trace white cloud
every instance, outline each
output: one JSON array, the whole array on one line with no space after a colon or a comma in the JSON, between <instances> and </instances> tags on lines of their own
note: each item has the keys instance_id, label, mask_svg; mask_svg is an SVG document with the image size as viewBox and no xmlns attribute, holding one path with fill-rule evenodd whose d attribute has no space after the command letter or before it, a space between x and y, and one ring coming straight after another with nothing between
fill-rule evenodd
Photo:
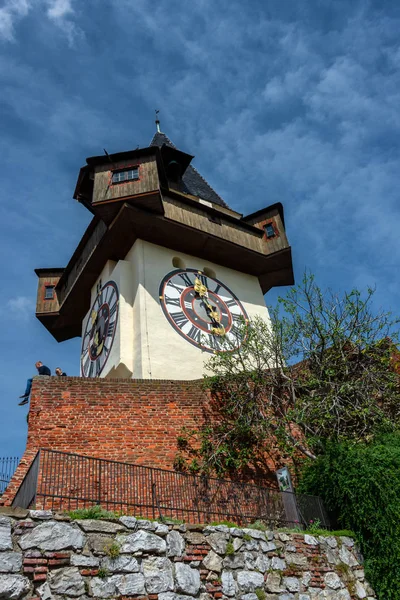
<instances>
[{"instance_id":1,"label":"white cloud","mask_svg":"<svg viewBox=\"0 0 400 600\"><path fill-rule=\"evenodd\" d=\"M67 38L70 46L74 45L75 41L83 36L83 31L69 18L74 16L75 12L72 6L72 0L5 0L4 6L0 8L0 39L10 42L16 40L15 28L18 22L25 17L32 10L44 11L50 22L54 24L63 31Z\"/></svg>"},{"instance_id":2,"label":"white cloud","mask_svg":"<svg viewBox=\"0 0 400 600\"><path fill-rule=\"evenodd\" d=\"M72 6L72 0L46 0L48 7L46 14L51 21L64 32L68 40L70 47L72 47L78 39L83 37L83 32L69 17L73 16L75 12Z\"/></svg>"},{"instance_id":3,"label":"white cloud","mask_svg":"<svg viewBox=\"0 0 400 600\"><path fill-rule=\"evenodd\" d=\"M17 297L9 299L4 306L1 311L4 315L6 314L10 317L15 320L22 321L26 321L33 315L35 310L35 306L33 301L31 297L17 296Z\"/></svg>"},{"instance_id":4,"label":"white cloud","mask_svg":"<svg viewBox=\"0 0 400 600\"><path fill-rule=\"evenodd\" d=\"M15 22L27 15L33 4L32 0L6 0L4 6L0 8L0 37L7 41L14 41L14 30Z\"/></svg>"},{"instance_id":5,"label":"white cloud","mask_svg":"<svg viewBox=\"0 0 400 600\"><path fill-rule=\"evenodd\" d=\"M63 19L66 15L73 14L73 8L72 10L71 0L48 0L48 7L47 14L50 19L56 20Z\"/></svg>"}]
</instances>

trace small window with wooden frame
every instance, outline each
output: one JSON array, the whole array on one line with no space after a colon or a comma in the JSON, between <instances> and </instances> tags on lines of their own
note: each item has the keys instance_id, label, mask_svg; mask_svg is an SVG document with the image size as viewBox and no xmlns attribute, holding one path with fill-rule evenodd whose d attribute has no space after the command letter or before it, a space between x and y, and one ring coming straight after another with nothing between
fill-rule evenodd
<instances>
[{"instance_id":1,"label":"small window with wooden frame","mask_svg":"<svg viewBox=\"0 0 400 600\"><path fill-rule=\"evenodd\" d=\"M54 291L55 285L49 284L45 284L44 289L44 300L53 300L54 298Z\"/></svg>"},{"instance_id":2,"label":"small window with wooden frame","mask_svg":"<svg viewBox=\"0 0 400 600\"><path fill-rule=\"evenodd\" d=\"M263 227L267 240L275 237L279 236L279 233L275 225L274 221L270 220L263 224Z\"/></svg>"},{"instance_id":3,"label":"small window with wooden frame","mask_svg":"<svg viewBox=\"0 0 400 600\"><path fill-rule=\"evenodd\" d=\"M139 180L139 165L131 165L131 166L120 169L113 170L111 173L111 185L117 185L122 183L126 183Z\"/></svg>"}]
</instances>

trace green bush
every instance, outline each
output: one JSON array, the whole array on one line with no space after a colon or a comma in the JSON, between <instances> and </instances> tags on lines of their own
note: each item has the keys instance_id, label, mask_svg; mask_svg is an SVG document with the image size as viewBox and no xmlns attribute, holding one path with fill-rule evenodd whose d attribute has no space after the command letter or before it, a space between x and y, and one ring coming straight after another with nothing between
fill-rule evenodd
<instances>
[{"instance_id":1,"label":"green bush","mask_svg":"<svg viewBox=\"0 0 400 600\"><path fill-rule=\"evenodd\" d=\"M72 520L95 519L101 520L99 519L116 518L121 514L114 511L108 511L104 509L99 505L95 505L88 508L72 510L67 513Z\"/></svg>"},{"instance_id":2,"label":"green bush","mask_svg":"<svg viewBox=\"0 0 400 600\"><path fill-rule=\"evenodd\" d=\"M368 444L331 443L327 445L325 454L305 467L300 484L299 491L317 494L323 498L325 504L331 515L341 526L353 530L365 559L365 570L367 579L374 588L380 600L400 600L400 432L384 436Z\"/></svg>"}]
</instances>

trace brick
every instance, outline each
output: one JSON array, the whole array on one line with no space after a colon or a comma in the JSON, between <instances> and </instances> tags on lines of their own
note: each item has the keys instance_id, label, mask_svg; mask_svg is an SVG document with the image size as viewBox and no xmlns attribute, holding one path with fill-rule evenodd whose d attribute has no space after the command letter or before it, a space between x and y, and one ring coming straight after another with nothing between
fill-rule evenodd
<instances>
[{"instance_id":1,"label":"brick","mask_svg":"<svg viewBox=\"0 0 400 600\"><path fill-rule=\"evenodd\" d=\"M35 582L42 581L46 581L47 577L47 575L43 573L35 573L34 576L34 580Z\"/></svg>"},{"instance_id":2,"label":"brick","mask_svg":"<svg viewBox=\"0 0 400 600\"><path fill-rule=\"evenodd\" d=\"M67 559L49 559L48 561L48 565L53 567L56 566L63 566L68 565L70 564L70 560L69 558Z\"/></svg>"},{"instance_id":3,"label":"brick","mask_svg":"<svg viewBox=\"0 0 400 600\"><path fill-rule=\"evenodd\" d=\"M23 563L23 565L30 565L47 564L47 562L48 562L46 558L24 558Z\"/></svg>"},{"instance_id":4,"label":"brick","mask_svg":"<svg viewBox=\"0 0 400 600\"><path fill-rule=\"evenodd\" d=\"M35 573L47 573L48 571L48 567L42 566L38 567L35 567L34 570Z\"/></svg>"},{"instance_id":5,"label":"brick","mask_svg":"<svg viewBox=\"0 0 400 600\"><path fill-rule=\"evenodd\" d=\"M165 381L88 378L71 377L65 378L38 378L33 381L31 397L27 446L25 453L8 488L1 501L4 505L10 505L18 488L39 448L45 448L94 457L172 470L177 450L177 438L184 426L190 429L199 427L215 415L213 406L208 393L202 388L202 381ZM270 483L275 485L274 471L276 467L273 458L266 457L266 463L271 471ZM48 506L41 506L39 497L36 508L50 508L54 501L54 509L68 507L57 504L58 500L48 499ZM187 554L196 557L205 555L205 551L200 547L191 549ZM16 527L22 532L34 525L21 521ZM49 553L47 557L51 559L68 558ZM132 443L132 439L139 439L140 443Z\"/></svg>"}]
</instances>

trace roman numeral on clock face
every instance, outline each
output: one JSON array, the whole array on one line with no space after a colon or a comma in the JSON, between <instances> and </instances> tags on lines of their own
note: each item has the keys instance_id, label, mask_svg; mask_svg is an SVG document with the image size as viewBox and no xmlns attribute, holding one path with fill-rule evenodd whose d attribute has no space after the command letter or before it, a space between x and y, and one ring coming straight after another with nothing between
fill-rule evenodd
<instances>
[{"instance_id":1,"label":"roman numeral on clock face","mask_svg":"<svg viewBox=\"0 0 400 600\"><path fill-rule=\"evenodd\" d=\"M88 377L96 377L100 375L108 359L112 346L118 321L119 293L116 285L114 281L109 281L97 289L97 295L90 310L82 340L81 361L81 371L83 376Z\"/></svg>"},{"instance_id":2,"label":"roman numeral on clock face","mask_svg":"<svg viewBox=\"0 0 400 600\"><path fill-rule=\"evenodd\" d=\"M221 285L219 284L218 283L216 287L213 291L213 293L218 294L220 289L221 289Z\"/></svg>"},{"instance_id":3,"label":"roman numeral on clock face","mask_svg":"<svg viewBox=\"0 0 400 600\"><path fill-rule=\"evenodd\" d=\"M244 318L242 314L238 315L238 314L231 313L232 318L233 322L240 323L242 323L244 320Z\"/></svg>"},{"instance_id":4,"label":"roman numeral on clock face","mask_svg":"<svg viewBox=\"0 0 400 600\"><path fill-rule=\"evenodd\" d=\"M165 301L168 306L180 306L180 298L175 298L169 297L165 295Z\"/></svg>"},{"instance_id":5,"label":"roman numeral on clock face","mask_svg":"<svg viewBox=\"0 0 400 600\"><path fill-rule=\"evenodd\" d=\"M194 325L192 325L192 326L189 332L188 331L188 336L194 341L199 344L201 343L201 339L202 335L201 330L200 330Z\"/></svg>"},{"instance_id":6,"label":"roman numeral on clock face","mask_svg":"<svg viewBox=\"0 0 400 600\"><path fill-rule=\"evenodd\" d=\"M96 364L96 370L95 368L96 373L96 377L100 374L101 370L101 363L100 359L98 359L95 364Z\"/></svg>"},{"instance_id":7,"label":"roman numeral on clock face","mask_svg":"<svg viewBox=\"0 0 400 600\"><path fill-rule=\"evenodd\" d=\"M194 280L193 278L192 280L188 273L179 273L179 277L183 280L184 284L188 287L193 286Z\"/></svg>"},{"instance_id":8,"label":"roman numeral on clock face","mask_svg":"<svg viewBox=\"0 0 400 600\"><path fill-rule=\"evenodd\" d=\"M207 276L201 273L197 273L199 274L197 275L201 282L201 283L207 287L208 287L208 283Z\"/></svg>"},{"instance_id":9,"label":"roman numeral on clock face","mask_svg":"<svg viewBox=\"0 0 400 600\"><path fill-rule=\"evenodd\" d=\"M170 313L171 318L173 319L177 326L181 328L189 322L189 320L183 312L184 311L179 311L181 312L174 313Z\"/></svg>"},{"instance_id":10,"label":"roman numeral on clock face","mask_svg":"<svg viewBox=\"0 0 400 600\"><path fill-rule=\"evenodd\" d=\"M229 333L232 333L236 338L240 338L242 332L241 331L237 326L233 323L230 329Z\"/></svg>"},{"instance_id":11,"label":"roman numeral on clock face","mask_svg":"<svg viewBox=\"0 0 400 600\"><path fill-rule=\"evenodd\" d=\"M232 291L219 281L197 269L190 268L172 271L165 276L160 283L159 292L160 303L163 311L169 322L182 337L196 347L209 352L218 352L229 351L233 347L241 344L241 333L240 323L241 319L247 320L247 316L241 304ZM226 336L213 334L212 329L221 333L226 331ZM195 279L200 280L202 287L195 286Z\"/></svg>"},{"instance_id":12,"label":"roman numeral on clock face","mask_svg":"<svg viewBox=\"0 0 400 600\"><path fill-rule=\"evenodd\" d=\"M230 300L225 300L225 304L229 307L232 307L237 305L237 301L233 298L228 299Z\"/></svg>"},{"instance_id":13,"label":"roman numeral on clock face","mask_svg":"<svg viewBox=\"0 0 400 600\"><path fill-rule=\"evenodd\" d=\"M115 329L116 325L116 322L114 321L109 323L107 331L107 337L112 337L114 334Z\"/></svg>"}]
</instances>

